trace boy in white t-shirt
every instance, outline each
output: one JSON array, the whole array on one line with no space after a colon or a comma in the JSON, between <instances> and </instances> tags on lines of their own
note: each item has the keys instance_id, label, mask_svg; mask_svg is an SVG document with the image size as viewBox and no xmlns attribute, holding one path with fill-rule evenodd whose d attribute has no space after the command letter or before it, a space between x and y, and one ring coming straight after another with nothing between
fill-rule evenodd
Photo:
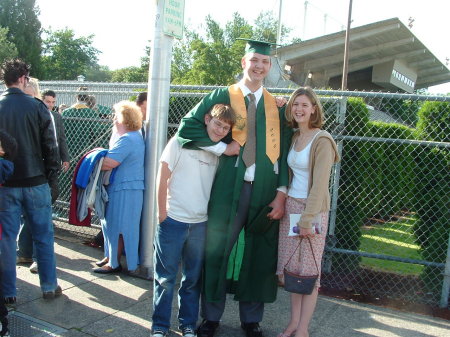
<instances>
[{"instance_id":1,"label":"boy in white t-shirt","mask_svg":"<svg viewBox=\"0 0 450 337\"><path fill-rule=\"evenodd\" d=\"M184 337L194 337L199 308L199 299L201 287L201 274L204 258L204 251L206 236L207 210L211 189L219 160L215 154L202 150L183 149L174 136L166 146L161 156L157 182L159 224L156 229L154 245L154 293L153 300L152 337L163 337L168 335L170 324L172 302L175 282L180 262L182 270L182 279L178 295L179 309L178 317L180 329ZM236 116L230 105L216 104L204 118L207 132L212 141L217 142L226 136L236 122Z\"/></svg>"}]
</instances>

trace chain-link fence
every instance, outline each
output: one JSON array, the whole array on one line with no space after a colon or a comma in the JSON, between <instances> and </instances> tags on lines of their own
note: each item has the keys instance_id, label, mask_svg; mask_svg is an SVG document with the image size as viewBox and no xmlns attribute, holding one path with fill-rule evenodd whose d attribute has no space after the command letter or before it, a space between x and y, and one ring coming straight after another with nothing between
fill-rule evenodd
<instances>
[{"instance_id":1,"label":"chain-link fence","mask_svg":"<svg viewBox=\"0 0 450 337\"><path fill-rule=\"evenodd\" d=\"M450 97L366 92L345 92L318 90L326 116L325 128L336 138L343 159L334 168L330 184L332 199L328 237L323 264L322 287L347 290L376 297L388 297L423 303L447 305L450 280L449 238L450 232L450 176ZM96 106L78 111L67 109L63 116L71 159L71 170L60 175L60 197L55 207L59 226L92 237L98 230L98 221L94 218L93 225L96 229L67 225L67 220L71 181L74 168L81 156L94 147L107 147L111 131L112 104L124 99L134 99L138 92L146 89L146 84L81 83L89 89L84 94L95 96ZM180 119L208 93L216 87L196 86L172 86L168 122L168 138L175 134ZM79 92L80 82L41 82L42 89L53 89L57 94L57 103L71 106ZM272 89L272 93L289 97L291 89Z\"/></svg>"}]
</instances>

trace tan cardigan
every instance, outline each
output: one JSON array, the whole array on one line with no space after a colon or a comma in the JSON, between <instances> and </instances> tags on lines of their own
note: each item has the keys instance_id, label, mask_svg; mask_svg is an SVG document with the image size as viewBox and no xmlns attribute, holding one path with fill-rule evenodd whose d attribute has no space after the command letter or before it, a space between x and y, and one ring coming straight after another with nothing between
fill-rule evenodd
<instances>
[{"instance_id":1,"label":"tan cardigan","mask_svg":"<svg viewBox=\"0 0 450 337\"><path fill-rule=\"evenodd\" d=\"M340 160L336 144L331 136L327 131L321 130L316 136L311 145L309 161L309 171L308 194L305 210L303 210L299 226L303 228L311 228L313 219L318 213L329 211L330 206L329 182L332 165ZM291 143L294 144L300 133L296 130ZM292 171L289 172L292 176Z\"/></svg>"}]
</instances>

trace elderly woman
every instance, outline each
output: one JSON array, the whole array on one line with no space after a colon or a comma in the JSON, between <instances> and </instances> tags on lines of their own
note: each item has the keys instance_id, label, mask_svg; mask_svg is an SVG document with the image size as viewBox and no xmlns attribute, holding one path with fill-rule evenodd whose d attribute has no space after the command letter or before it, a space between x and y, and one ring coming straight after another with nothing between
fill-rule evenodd
<instances>
[{"instance_id":1,"label":"elderly woman","mask_svg":"<svg viewBox=\"0 0 450 337\"><path fill-rule=\"evenodd\" d=\"M143 201L144 179L144 141L139 131L142 125L141 112L134 102L123 101L114 105L114 128L119 137L109 150L102 164L102 170L108 170L115 169L113 180L107 187L109 200L106 207L106 221L102 226L104 238L105 259L98 263L99 268L94 269L94 272L104 274L120 272L122 268L120 264L120 258L125 247L128 271L136 270L138 263L139 226Z\"/></svg>"}]
</instances>

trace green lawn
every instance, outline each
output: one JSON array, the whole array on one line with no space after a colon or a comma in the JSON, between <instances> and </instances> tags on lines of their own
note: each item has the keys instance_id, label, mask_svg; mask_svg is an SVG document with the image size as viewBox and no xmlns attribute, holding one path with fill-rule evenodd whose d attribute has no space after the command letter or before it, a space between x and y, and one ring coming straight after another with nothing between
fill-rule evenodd
<instances>
[{"instance_id":1,"label":"green lawn","mask_svg":"<svg viewBox=\"0 0 450 337\"><path fill-rule=\"evenodd\" d=\"M393 221L362 228L362 234L360 251L364 252L380 254L413 259L421 260L419 246L415 243L412 229L416 220L413 215L401 216L397 221ZM419 275L424 266L414 264L363 257L360 266L369 267L375 270L393 272L405 275Z\"/></svg>"}]
</instances>

